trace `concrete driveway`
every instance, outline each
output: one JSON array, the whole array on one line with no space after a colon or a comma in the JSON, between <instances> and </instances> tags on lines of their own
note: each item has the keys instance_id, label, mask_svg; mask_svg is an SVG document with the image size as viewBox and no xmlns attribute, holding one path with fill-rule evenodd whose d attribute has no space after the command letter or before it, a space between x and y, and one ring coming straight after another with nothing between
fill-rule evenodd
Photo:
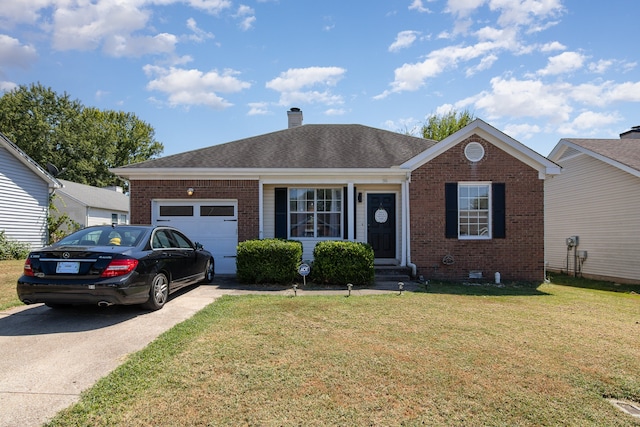
<instances>
[{"instance_id":1,"label":"concrete driveway","mask_svg":"<svg viewBox=\"0 0 640 427\"><path fill-rule=\"evenodd\" d=\"M80 393L108 374L126 360L127 355L142 349L162 333L191 316L222 295L264 294L299 295L349 295L346 289L319 289L311 290L274 287L239 286L232 277L217 276L213 284L185 288L172 295L169 302L160 311L148 312L136 306L83 307L55 310L40 304L15 308L0 312L0 427L21 427L40 426L52 418L56 413L78 401ZM353 296L381 293L397 292L397 282L375 283L371 289L353 289ZM416 284L411 284L404 289L412 291Z\"/></svg>"},{"instance_id":2,"label":"concrete driveway","mask_svg":"<svg viewBox=\"0 0 640 427\"><path fill-rule=\"evenodd\" d=\"M235 290L206 285L180 290L160 311L148 312L134 306L106 307L78 307L60 310L53 310L41 304L14 308L0 313L0 427L17 427L40 426L51 418L59 411L78 401L79 394L121 364L129 354L142 349L162 333L178 323L188 318L223 294L235 293Z\"/></svg>"}]
</instances>

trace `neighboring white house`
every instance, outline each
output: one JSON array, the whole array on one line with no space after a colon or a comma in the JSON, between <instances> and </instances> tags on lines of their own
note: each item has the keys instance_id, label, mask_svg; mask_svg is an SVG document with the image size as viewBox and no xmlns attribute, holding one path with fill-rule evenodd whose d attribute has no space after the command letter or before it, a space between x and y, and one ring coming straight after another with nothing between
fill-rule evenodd
<instances>
[{"instance_id":1,"label":"neighboring white house","mask_svg":"<svg viewBox=\"0 0 640 427\"><path fill-rule=\"evenodd\" d=\"M65 213L82 227L115 223L124 224L129 224L129 197L123 193L121 187L100 188L64 180L59 180L63 187L55 192L58 197L54 198L54 204L59 211Z\"/></svg>"},{"instance_id":2,"label":"neighboring white house","mask_svg":"<svg viewBox=\"0 0 640 427\"><path fill-rule=\"evenodd\" d=\"M562 166L562 173L545 181L545 255L549 270L567 272L572 275L582 275L586 277L632 283L640 283L640 126L620 135L620 139L561 139L548 158Z\"/></svg>"},{"instance_id":3,"label":"neighboring white house","mask_svg":"<svg viewBox=\"0 0 640 427\"><path fill-rule=\"evenodd\" d=\"M48 232L47 221L49 210L49 195L62 185L59 182L4 135L0 132L0 231L4 232L6 238L30 245L31 249L38 249L48 244Z\"/></svg>"}]
</instances>

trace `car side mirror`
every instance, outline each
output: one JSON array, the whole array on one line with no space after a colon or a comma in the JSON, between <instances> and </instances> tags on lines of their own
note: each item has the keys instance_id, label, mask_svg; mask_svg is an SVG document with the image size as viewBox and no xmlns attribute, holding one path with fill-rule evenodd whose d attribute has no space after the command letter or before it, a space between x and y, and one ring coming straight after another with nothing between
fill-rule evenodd
<instances>
[{"instance_id":1,"label":"car side mirror","mask_svg":"<svg viewBox=\"0 0 640 427\"><path fill-rule=\"evenodd\" d=\"M196 250L201 250L203 249L203 245L201 243L197 242L195 242L195 246Z\"/></svg>"}]
</instances>

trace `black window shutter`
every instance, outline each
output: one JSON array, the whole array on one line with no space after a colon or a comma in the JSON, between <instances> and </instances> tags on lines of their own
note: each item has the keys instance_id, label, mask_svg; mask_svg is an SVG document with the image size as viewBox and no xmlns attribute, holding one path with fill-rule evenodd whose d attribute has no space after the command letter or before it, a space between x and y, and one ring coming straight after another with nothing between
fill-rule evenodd
<instances>
[{"instance_id":1,"label":"black window shutter","mask_svg":"<svg viewBox=\"0 0 640 427\"><path fill-rule=\"evenodd\" d=\"M492 183L492 237L495 238L506 238L506 217L505 187L505 183Z\"/></svg>"},{"instance_id":2,"label":"black window shutter","mask_svg":"<svg viewBox=\"0 0 640 427\"><path fill-rule=\"evenodd\" d=\"M287 216L288 194L287 188L275 188L275 238L281 238L286 239L288 235L287 228Z\"/></svg>"},{"instance_id":3,"label":"black window shutter","mask_svg":"<svg viewBox=\"0 0 640 427\"><path fill-rule=\"evenodd\" d=\"M346 198L349 193L349 187L342 187L342 238L346 241L349 237L349 200ZM353 210L353 223L356 224L356 207L355 209L356 198L358 194L355 187L353 189L353 201L354 205ZM353 233L353 238L356 239L356 233L357 227L354 226Z\"/></svg>"},{"instance_id":4,"label":"black window shutter","mask_svg":"<svg viewBox=\"0 0 640 427\"><path fill-rule=\"evenodd\" d=\"M458 238L458 187L457 183L445 183L445 238Z\"/></svg>"}]
</instances>

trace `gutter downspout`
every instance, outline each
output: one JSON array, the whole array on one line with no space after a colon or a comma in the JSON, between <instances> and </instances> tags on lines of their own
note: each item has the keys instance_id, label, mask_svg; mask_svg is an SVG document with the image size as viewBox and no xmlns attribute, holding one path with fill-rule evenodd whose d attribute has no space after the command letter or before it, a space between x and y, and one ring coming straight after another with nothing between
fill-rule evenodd
<instances>
[{"instance_id":1,"label":"gutter downspout","mask_svg":"<svg viewBox=\"0 0 640 427\"><path fill-rule=\"evenodd\" d=\"M402 187L403 193L403 199L405 208L404 210L405 214L403 220L404 225L405 223L406 235L407 266L411 268L412 276L414 279L417 275L417 266L411 262L411 243L410 220L411 217L410 212L409 185L411 181L411 175L409 171L406 177L406 181L404 182Z\"/></svg>"}]
</instances>

